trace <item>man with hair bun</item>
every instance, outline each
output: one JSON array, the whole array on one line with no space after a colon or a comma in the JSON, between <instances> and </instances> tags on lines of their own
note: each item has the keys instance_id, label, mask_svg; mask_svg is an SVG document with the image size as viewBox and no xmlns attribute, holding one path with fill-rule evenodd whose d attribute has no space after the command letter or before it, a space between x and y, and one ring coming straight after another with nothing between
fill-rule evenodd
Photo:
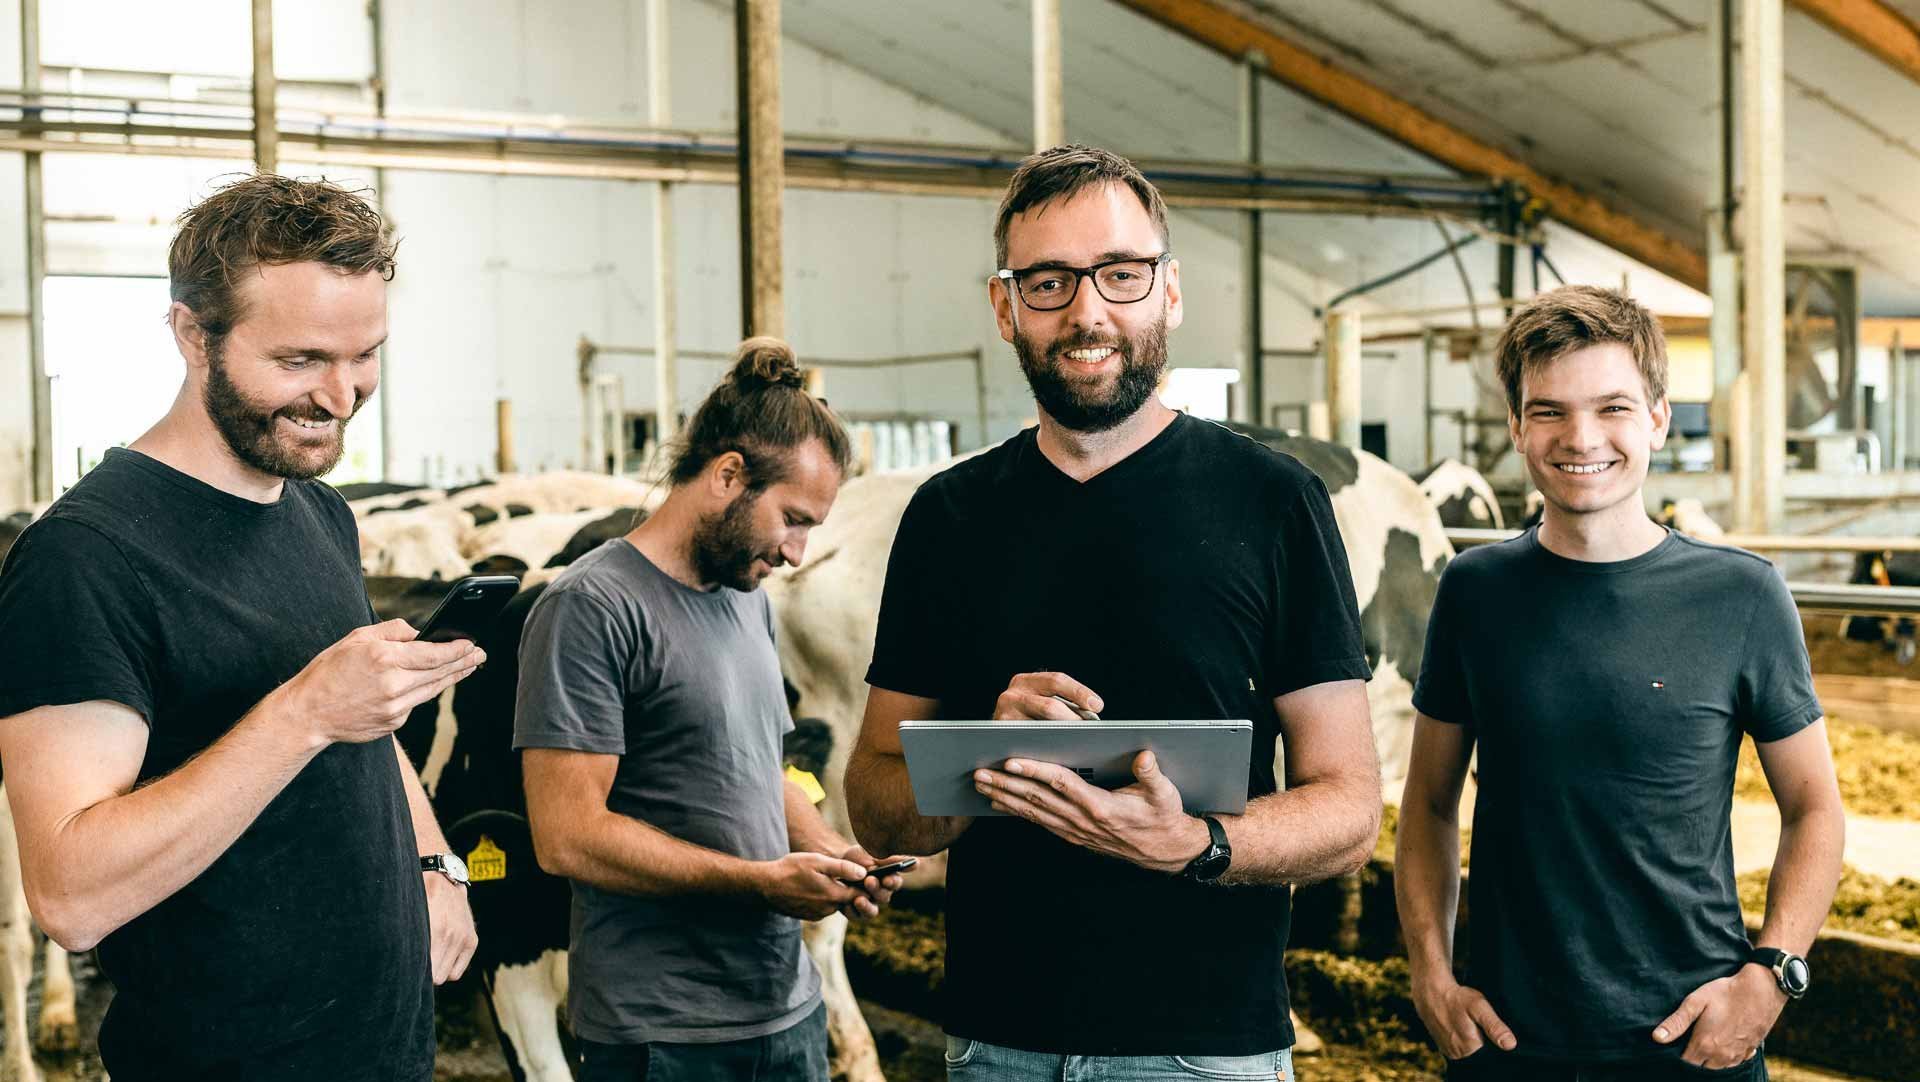
<instances>
[{"instance_id":1,"label":"man with hair bun","mask_svg":"<svg viewBox=\"0 0 1920 1082\"><path fill-rule=\"evenodd\" d=\"M1781 574L1761 556L1671 533L1647 517L1643 493L1650 456L1664 444L1670 420L1665 340L1655 317L1623 292L1570 285L1537 296L1516 310L1496 347L1514 445L1546 503L1541 524L1513 540L1468 550L1447 566L1436 597L1415 696L1416 727L1398 834L1396 886L1417 1009L1449 1063L1449 1079L1497 1082L1654 1082L1709 1077L1759 1082L1767 1077L1761 1045L1788 999L1808 992L1810 974L1804 959L1832 899L1839 873L1845 823L1799 618ZM1741 738L1751 735L1782 817L1763 925L1750 944L1735 887L1729 811ZM1458 810L1470 756L1479 747L1470 887L1470 947L1463 976L1453 970L1454 917L1460 886Z\"/></svg>"},{"instance_id":2,"label":"man with hair bun","mask_svg":"<svg viewBox=\"0 0 1920 1082\"><path fill-rule=\"evenodd\" d=\"M807 393L790 347L761 336L742 343L729 373L696 411L671 462L667 501L641 524L572 564L533 606L522 640L514 744L521 751L532 835L541 868L573 881L568 1008L584 1082L709 1078L826 1081L828 1047L820 980L802 944L800 923L840 911L855 918L875 915L901 881L866 874L880 862L830 828L805 793L782 773L782 735L792 727L776 650L771 607L758 586L773 569L802 561L810 529L825 520L852 459L847 433L825 405Z\"/></svg>"},{"instance_id":3,"label":"man with hair bun","mask_svg":"<svg viewBox=\"0 0 1920 1082\"><path fill-rule=\"evenodd\" d=\"M70 951L96 947L116 992L99 1032L100 1057L115 1080L427 1081L435 1055L432 983L460 976L477 943L460 873L437 859L448 848L393 730L485 659L472 642L420 643L405 621L372 622L351 511L333 489L317 480L341 459L345 426L377 388L394 249L377 212L357 195L330 184L262 174L225 186L184 214L169 253L170 326L187 374L171 409L128 448L113 450L16 541L0 579L0 748L29 904L38 924Z\"/></svg>"}]
</instances>

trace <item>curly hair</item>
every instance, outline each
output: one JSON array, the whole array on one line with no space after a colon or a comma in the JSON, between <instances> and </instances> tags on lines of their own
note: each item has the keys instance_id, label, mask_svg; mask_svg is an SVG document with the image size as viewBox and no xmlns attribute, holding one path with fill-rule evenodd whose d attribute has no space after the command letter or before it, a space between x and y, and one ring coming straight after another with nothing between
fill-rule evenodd
<instances>
[{"instance_id":1,"label":"curly hair","mask_svg":"<svg viewBox=\"0 0 1920 1082\"><path fill-rule=\"evenodd\" d=\"M350 191L323 180L311 181L261 173L227 184L183 213L167 256L171 299L190 308L203 331L208 352L217 353L222 340L246 314L238 283L245 271L264 266L318 261L345 274L378 273L384 281L393 278L397 245L381 215L356 191Z\"/></svg>"}]
</instances>

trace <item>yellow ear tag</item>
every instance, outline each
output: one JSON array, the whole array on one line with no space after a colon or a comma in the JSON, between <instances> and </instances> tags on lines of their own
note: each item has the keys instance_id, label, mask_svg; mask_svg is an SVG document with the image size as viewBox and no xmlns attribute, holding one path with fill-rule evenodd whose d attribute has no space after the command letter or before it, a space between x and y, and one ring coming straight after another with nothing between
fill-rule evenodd
<instances>
[{"instance_id":1,"label":"yellow ear tag","mask_svg":"<svg viewBox=\"0 0 1920 1082\"><path fill-rule=\"evenodd\" d=\"M470 882L478 882L500 880L506 877L506 854L487 835L482 835L477 845L465 858Z\"/></svg>"},{"instance_id":2,"label":"yellow ear tag","mask_svg":"<svg viewBox=\"0 0 1920 1082\"><path fill-rule=\"evenodd\" d=\"M785 777L799 787L812 803L817 805L826 799L826 792L814 775L790 764L785 767Z\"/></svg>"}]
</instances>

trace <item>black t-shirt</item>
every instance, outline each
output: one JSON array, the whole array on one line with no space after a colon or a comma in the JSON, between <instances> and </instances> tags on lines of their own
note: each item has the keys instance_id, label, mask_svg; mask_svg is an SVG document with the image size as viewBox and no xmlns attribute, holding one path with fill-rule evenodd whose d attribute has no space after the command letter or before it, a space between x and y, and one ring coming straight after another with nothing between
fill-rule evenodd
<instances>
[{"instance_id":1,"label":"black t-shirt","mask_svg":"<svg viewBox=\"0 0 1920 1082\"><path fill-rule=\"evenodd\" d=\"M916 492L899 526L888 569L869 684L938 701L945 718L986 718L1014 675L1032 671L1064 671L1102 696L1104 720L1250 719L1255 727L1248 793L1274 793L1275 697L1313 684L1369 677L1351 577L1325 485L1300 463L1221 427L1181 415L1145 447L1083 484L1058 471L1039 450L1032 429L933 478ZM1287 887L1201 885L1076 848L1023 819L980 818L952 845L947 878L945 1020L949 1033L1008 1046L1069 1055L1251 1054L1292 1044L1282 960L1291 911Z\"/></svg>"},{"instance_id":2,"label":"black t-shirt","mask_svg":"<svg viewBox=\"0 0 1920 1082\"><path fill-rule=\"evenodd\" d=\"M425 1079L431 1076L434 1043L427 911L409 812L393 742L329 746L303 769L229 848L192 882L102 940L98 957L117 990L99 1034L102 1060L117 1082L184 1079L268 1080ZM0 720L42 706L108 699L139 711L151 729L140 781L165 775L220 738L266 694L301 670L315 655L370 619L351 511L321 483L286 481L279 501L265 506L218 490L138 453L115 449L18 539L0 576Z\"/></svg>"},{"instance_id":3,"label":"black t-shirt","mask_svg":"<svg viewBox=\"0 0 1920 1082\"><path fill-rule=\"evenodd\" d=\"M1821 717L1796 608L1780 574L1761 557L1672 533L1651 551L1623 562L1589 563L1559 557L1538 543L1536 528L1511 541L1468 550L1446 568L1433 609L1415 706L1436 721L1469 725L1478 744L1478 795L1472 824L1468 977L1513 1029L1523 1055L1604 1060L1680 1055L1686 1042L1657 1046L1650 1031L1698 985L1739 970L1750 951L1735 890L1730 823L1731 794L1742 733L1767 743L1797 732Z\"/></svg>"}]
</instances>

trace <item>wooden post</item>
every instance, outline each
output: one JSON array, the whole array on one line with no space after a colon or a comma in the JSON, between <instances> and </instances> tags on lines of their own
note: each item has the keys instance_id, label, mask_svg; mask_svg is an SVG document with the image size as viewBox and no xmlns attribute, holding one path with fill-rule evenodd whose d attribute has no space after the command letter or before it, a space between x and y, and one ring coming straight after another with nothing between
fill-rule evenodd
<instances>
[{"instance_id":1,"label":"wooden post","mask_svg":"<svg viewBox=\"0 0 1920 1082\"><path fill-rule=\"evenodd\" d=\"M781 12L779 0L736 0L736 52L739 141L742 336L785 335L781 243L784 170L780 99Z\"/></svg>"},{"instance_id":2,"label":"wooden post","mask_svg":"<svg viewBox=\"0 0 1920 1082\"><path fill-rule=\"evenodd\" d=\"M31 414L30 489L32 500L43 501L54 498L51 386L45 357L43 284L46 271L46 245L42 156L38 151L23 154L28 352ZM39 93L41 76L39 18L39 0L20 0L22 88L29 96ZM26 113L38 120L37 108Z\"/></svg>"},{"instance_id":3,"label":"wooden post","mask_svg":"<svg viewBox=\"0 0 1920 1082\"><path fill-rule=\"evenodd\" d=\"M1329 430L1333 441L1353 449L1359 449L1361 421L1361 318L1357 312L1334 311L1327 314L1325 332L1327 384L1326 394L1329 412Z\"/></svg>"},{"instance_id":4,"label":"wooden post","mask_svg":"<svg viewBox=\"0 0 1920 1082\"><path fill-rule=\"evenodd\" d=\"M277 148L278 144L276 98L277 88L273 52L273 0L252 0L253 71L252 82L253 130L256 172L273 173L277 171Z\"/></svg>"},{"instance_id":5,"label":"wooden post","mask_svg":"<svg viewBox=\"0 0 1920 1082\"><path fill-rule=\"evenodd\" d=\"M502 397L496 400L496 421L497 441L496 470L498 474L503 475L515 472L516 468L513 440L512 417L512 404L509 398Z\"/></svg>"},{"instance_id":6,"label":"wooden post","mask_svg":"<svg viewBox=\"0 0 1920 1082\"><path fill-rule=\"evenodd\" d=\"M663 451L677 436L678 390L676 345L677 331L677 274L672 183L664 181L657 183L653 225L655 377L655 446ZM650 122L657 131L670 125L668 0L647 0L650 85Z\"/></svg>"},{"instance_id":7,"label":"wooden post","mask_svg":"<svg viewBox=\"0 0 1920 1082\"><path fill-rule=\"evenodd\" d=\"M1750 501L1735 518L1740 531L1777 533L1784 511L1785 432L1786 414L1784 367L1783 41L1781 0L1743 0L1740 32L1742 149L1745 198L1742 207L1745 302L1742 315L1745 366L1752 382L1752 452L1745 458L1753 472Z\"/></svg>"},{"instance_id":8,"label":"wooden post","mask_svg":"<svg viewBox=\"0 0 1920 1082\"><path fill-rule=\"evenodd\" d=\"M1034 150L1043 150L1065 143L1061 43L1061 15L1060 0L1032 0L1033 65Z\"/></svg>"}]
</instances>

